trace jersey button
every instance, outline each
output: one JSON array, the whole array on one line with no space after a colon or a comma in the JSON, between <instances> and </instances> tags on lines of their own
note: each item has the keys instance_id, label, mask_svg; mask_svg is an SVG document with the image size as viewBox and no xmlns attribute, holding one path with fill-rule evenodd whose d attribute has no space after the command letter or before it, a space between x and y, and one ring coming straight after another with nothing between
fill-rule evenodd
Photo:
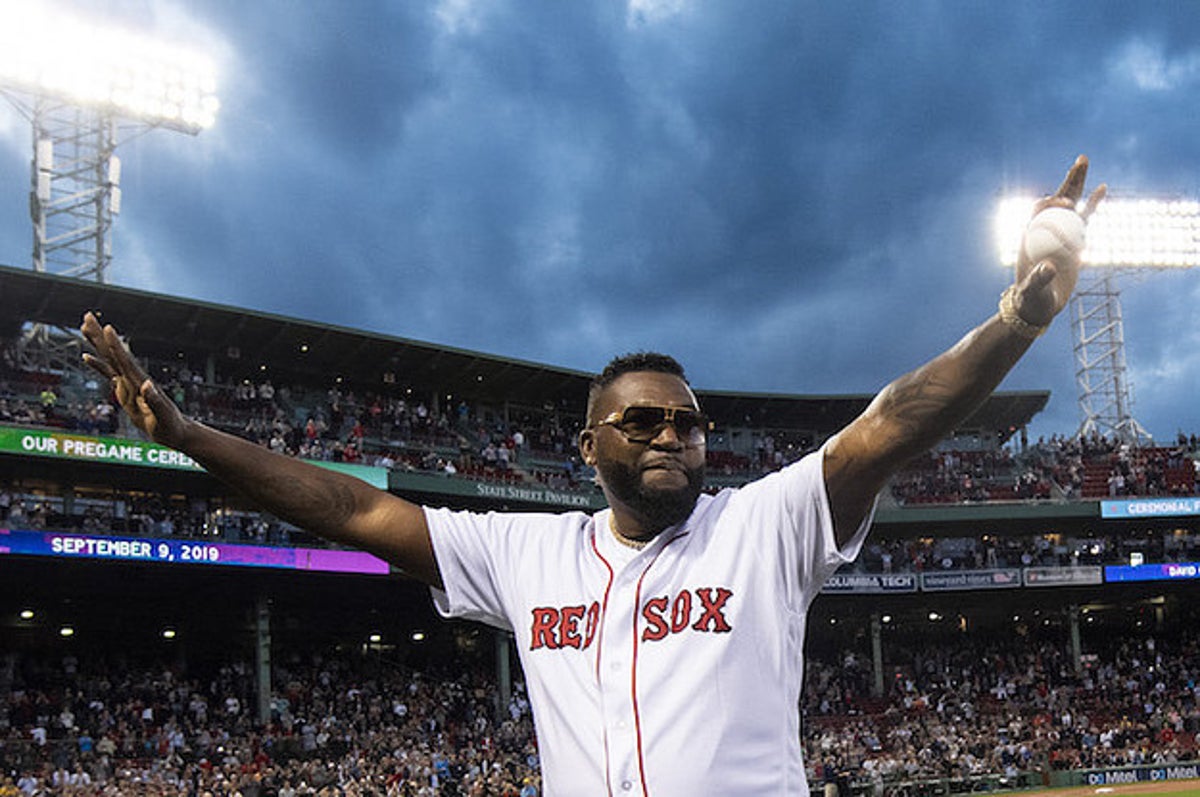
<instances>
[{"instance_id":1,"label":"jersey button","mask_svg":"<svg viewBox=\"0 0 1200 797\"><path fill-rule=\"evenodd\" d=\"M633 785L631 781L626 780L621 783L621 788L626 791L631 790Z\"/></svg>"}]
</instances>

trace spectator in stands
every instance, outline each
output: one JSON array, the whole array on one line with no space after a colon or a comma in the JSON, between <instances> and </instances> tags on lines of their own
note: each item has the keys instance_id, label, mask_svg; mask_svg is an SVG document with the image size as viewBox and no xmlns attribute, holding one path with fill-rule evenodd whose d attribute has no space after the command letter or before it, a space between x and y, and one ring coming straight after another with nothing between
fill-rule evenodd
<instances>
[{"instance_id":1,"label":"spectator in stands","mask_svg":"<svg viewBox=\"0 0 1200 797\"><path fill-rule=\"evenodd\" d=\"M59 398L51 387L47 386L41 390L39 397L39 402L44 413L48 415L52 415L56 407Z\"/></svg>"}]
</instances>

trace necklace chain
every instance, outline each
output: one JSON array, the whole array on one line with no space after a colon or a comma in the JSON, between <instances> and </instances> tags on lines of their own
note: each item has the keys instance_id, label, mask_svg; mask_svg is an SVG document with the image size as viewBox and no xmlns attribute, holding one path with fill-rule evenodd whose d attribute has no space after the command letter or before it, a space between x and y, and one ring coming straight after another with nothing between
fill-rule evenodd
<instances>
[{"instance_id":1,"label":"necklace chain","mask_svg":"<svg viewBox=\"0 0 1200 797\"><path fill-rule=\"evenodd\" d=\"M637 540L626 537L618 530L615 520L615 516L610 510L609 521L609 527L613 535L619 543L629 548L636 550L641 550L647 546L652 539L641 540Z\"/></svg>"}]
</instances>

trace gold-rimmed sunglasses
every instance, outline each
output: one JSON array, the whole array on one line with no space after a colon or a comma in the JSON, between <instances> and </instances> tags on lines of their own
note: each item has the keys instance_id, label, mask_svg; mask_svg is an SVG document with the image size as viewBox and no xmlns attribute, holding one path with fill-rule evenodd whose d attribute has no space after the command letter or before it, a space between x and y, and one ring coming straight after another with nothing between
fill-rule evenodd
<instances>
[{"instance_id":1,"label":"gold-rimmed sunglasses","mask_svg":"<svg viewBox=\"0 0 1200 797\"><path fill-rule=\"evenodd\" d=\"M684 407L643 405L631 405L622 410L616 411L596 422L593 426L611 426L622 433L630 442L648 443L656 438L668 424L673 425L677 435L684 444L690 446L703 445L713 425L704 413L696 409Z\"/></svg>"}]
</instances>

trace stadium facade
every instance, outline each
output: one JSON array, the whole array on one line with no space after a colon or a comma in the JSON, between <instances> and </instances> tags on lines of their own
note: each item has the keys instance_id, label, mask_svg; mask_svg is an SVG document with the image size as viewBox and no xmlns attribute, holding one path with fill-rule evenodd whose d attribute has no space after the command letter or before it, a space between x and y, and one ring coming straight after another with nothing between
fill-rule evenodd
<instances>
[{"instance_id":1,"label":"stadium facade","mask_svg":"<svg viewBox=\"0 0 1200 797\"><path fill-rule=\"evenodd\" d=\"M604 499L573 452L590 375L568 369L0 266L0 493L0 653L8 657L121 656L173 662L181 668L218 667L231 656L255 662L259 719L272 719L272 660L301 651L342 650L389 668L468 658L496 673L501 714L519 677L507 634L434 618L426 592L365 553L338 550L257 510L185 457L139 438L108 404L104 387L80 367L70 333L85 309L118 323L149 370L188 412L223 429L345 471L419 503L482 510L595 511ZM952 648L970 639L1040 640L1060 649L1077 672L1088 668L1115 638L1134 641L1177 636L1194 626L1200 555L1200 502L1195 487L1195 447L1173 451L1155 496L1066 485L1051 453L1025 438L1024 429L1050 396L1036 391L996 394L929 459L916 464L899 479L922 490L893 490L882 498L872 539L859 562L832 577L814 607L809 644L816 658L835 662L849 653L864 662L865 692L879 702L913 671L915 646ZM863 410L871 397L755 394L700 389L697 393L716 425L709 450L709 489L735 486L811 450ZM929 488L950 473L951 491Z\"/></svg>"}]
</instances>

